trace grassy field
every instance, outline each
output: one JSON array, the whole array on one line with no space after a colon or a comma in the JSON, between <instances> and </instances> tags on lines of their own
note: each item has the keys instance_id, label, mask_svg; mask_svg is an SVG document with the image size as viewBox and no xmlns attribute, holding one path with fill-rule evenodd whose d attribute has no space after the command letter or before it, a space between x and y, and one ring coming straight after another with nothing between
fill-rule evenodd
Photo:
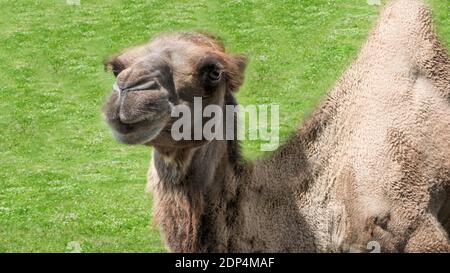
<instances>
[{"instance_id":1,"label":"grassy field","mask_svg":"<svg viewBox=\"0 0 450 273\"><path fill-rule=\"evenodd\" d=\"M128 147L114 142L100 117L100 108L112 84L113 77L103 70L102 62L105 57L127 46L143 42L156 33L177 30L206 30L219 35L233 52L247 53L251 60L247 72L247 79L238 97L242 104L275 103L280 105L281 138L285 137L312 109L357 53L375 20L380 7L368 5L365 0L243 1L165 1L104 1L82 0L79 6L68 6L65 1L0 0L0 142L0 252L63 252L72 250L73 246L80 245L83 252L146 252L165 251L156 226L150 225L151 213L151 197L145 194L144 190L150 150L143 147ZM450 44L449 0L430 0L439 34L446 45ZM244 142L245 153L250 159L260 155L256 142Z\"/></svg>"}]
</instances>

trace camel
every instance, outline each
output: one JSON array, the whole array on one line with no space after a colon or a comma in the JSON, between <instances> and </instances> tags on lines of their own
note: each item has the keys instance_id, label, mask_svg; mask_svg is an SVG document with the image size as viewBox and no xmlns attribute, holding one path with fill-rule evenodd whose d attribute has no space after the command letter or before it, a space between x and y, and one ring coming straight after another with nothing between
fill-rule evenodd
<instances>
[{"instance_id":1,"label":"camel","mask_svg":"<svg viewBox=\"0 0 450 273\"><path fill-rule=\"evenodd\" d=\"M367 252L369 245L379 245L381 252L449 252L450 212L450 58L433 31L429 9L419 0L392 0L386 6L358 56L313 112L276 151L253 162L243 160L238 140L173 140L170 131L175 119L170 116L172 106L182 104L191 107L195 96L203 97L203 105L237 105L235 94L243 82L247 59L243 56L226 52L222 43L212 35L195 32L177 32L158 35L146 44L125 50L107 60L106 65L116 76L114 89L104 105L103 115L115 138L124 144L153 146L153 153L148 176L148 186L153 194L153 213L169 252Z\"/></svg>"}]
</instances>

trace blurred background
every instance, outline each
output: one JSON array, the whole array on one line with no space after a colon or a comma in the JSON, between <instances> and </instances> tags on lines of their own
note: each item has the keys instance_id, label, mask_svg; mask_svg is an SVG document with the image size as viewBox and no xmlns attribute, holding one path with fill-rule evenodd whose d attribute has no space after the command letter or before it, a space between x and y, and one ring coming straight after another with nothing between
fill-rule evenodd
<instances>
[{"instance_id":1,"label":"blurred background","mask_svg":"<svg viewBox=\"0 0 450 273\"><path fill-rule=\"evenodd\" d=\"M230 52L247 54L250 58L245 83L238 95L240 104L280 104L281 139L285 139L289 134L315 106L357 54L385 1L355 0L252 1L240 0L155 1L33 0L0 0L0 181L0 252L158 252L165 251L156 226L151 223L151 196L144 192L146 177L151 151L148 147L130 147L116 143L112 138L100 115L101 106L113 83L113 76L104 71L102 60L124 48L148 41L154 35L161 32L180 30L202 30L216 34L222 39ZM446 0L427 0L433 11L434 23L441 40L450 48L450 2ZM243 145L246 158L250 160L263 155L256 141L245 141Z\"/></svg>"}]
</instances>

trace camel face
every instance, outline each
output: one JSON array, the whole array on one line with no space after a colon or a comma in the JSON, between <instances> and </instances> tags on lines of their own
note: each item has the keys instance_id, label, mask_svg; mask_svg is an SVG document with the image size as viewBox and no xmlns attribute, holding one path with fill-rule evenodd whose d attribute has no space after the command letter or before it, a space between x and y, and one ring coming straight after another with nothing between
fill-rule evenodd
<instances>
[{"instance_id":1,"label":"camel face","mask_svg":"<svg viewBox=\"0 0 450 273\"><path fill-rule=\"evenodd\" d=\"M175 106L183 105L193 108L195 98L202 98L202 108L211 105L217 105L223 109L226 94L237 90L242 81L245 64L245 58L226 54L223 48L215 38L204 34L196 33L172 33L158 36L145 45L125 50L107 61L106 67L113 72L116 77L112 92L104 106L103 111L105 119L117 140L127 144L146 144L165 147L179 146L184 147L191 147L204 144L207 140L183 140L175 141L171 136L171 126L176 119L170 115Z\"/></svg>"}]
</instances>

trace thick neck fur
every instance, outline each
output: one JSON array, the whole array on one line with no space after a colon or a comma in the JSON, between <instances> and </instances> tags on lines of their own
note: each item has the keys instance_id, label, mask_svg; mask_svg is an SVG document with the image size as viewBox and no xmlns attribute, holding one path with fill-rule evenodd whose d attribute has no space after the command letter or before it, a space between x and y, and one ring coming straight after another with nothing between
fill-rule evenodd
<instances>
[{"instance_id":1,"label":"thick neck fur","mask_svg":"<svg viewBox=\"0 0 450 273\"><path fill-rule=\"evenodd\" d=\"M162 229L169 247L172 251L183 252L228 251L228 239L224 235L228 233L227 225L222 225L222 221L232 221L231 217L237 213L228 205L236 199L237 184L229 183L237 178L230 160L227 149L228 144L224 141L213 141L197 149L186 151L178 151L177 156L185 157L183 162L169 162L156 150L154 154L154 160L155 168L161 180L156 187L156 193L155 216ZM218 230L218 226L226 230Z\"/></svg>"}]
</instances>

